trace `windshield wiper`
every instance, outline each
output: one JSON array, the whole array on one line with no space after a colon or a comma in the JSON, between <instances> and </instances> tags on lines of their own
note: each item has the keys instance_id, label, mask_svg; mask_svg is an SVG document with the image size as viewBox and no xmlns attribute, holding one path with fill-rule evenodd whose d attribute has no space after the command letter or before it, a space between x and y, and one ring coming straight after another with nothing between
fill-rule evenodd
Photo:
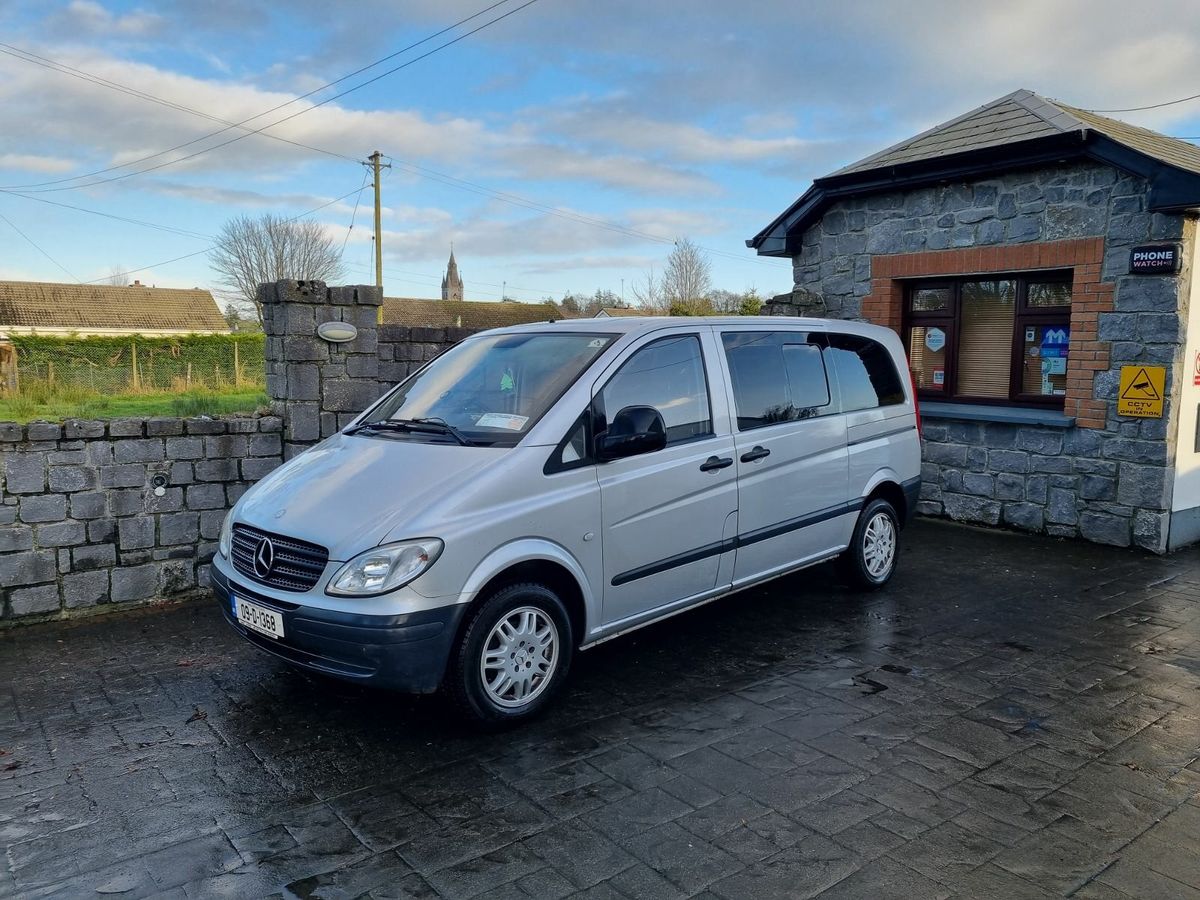
<instances>
[{"instance_id":1,"label":"windshield wiper","mask_svg":"<svg viewBox=\"0 0 1200 900\"><path fill-rule=\"evenodd\" d=\"M439 430L443 433L451 436L459 443L464 446L472 446L475 442L468 438L460 431L441 418L433 417L424 417L400 421L409 422L432 427Z\"/></svg>"},{"instance_id":2,"label":"windshield wiper","mask_svg":"<svg viewBox=\"0 0 1200 900\"><path fill-rule=\"evenodd\" d=\"M359 424L345 431L348 436L366 430L433 433L447 435L463 446L473 446L474 442L467 438L458 430L442 420L434 418L416 418L412 419L385 419Z\"/></svg>"}]
</instances>

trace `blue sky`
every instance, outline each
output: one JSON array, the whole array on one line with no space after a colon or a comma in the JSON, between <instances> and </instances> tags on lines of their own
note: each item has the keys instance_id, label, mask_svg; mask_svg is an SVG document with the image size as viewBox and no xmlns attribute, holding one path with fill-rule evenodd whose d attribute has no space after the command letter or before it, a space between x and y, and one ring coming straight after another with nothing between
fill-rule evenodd
<instances>
[{"instance_id":1,"label":"blue sky","mask_svg":"<svg viewBox=\"0 0 1200 900\"><path fill-rule=\"evenodd\" d=\"M349 230L355 197L328 204L363 185L364 170L354 162L378 148L395 163L383 179L386 294L434 297L452 240L470 299L499 299L502 283L516 300L633 288L682 235L711 250L715 286L770 295L791 287L788 263L754 258L743 244L819 175L1020 86L1090 109L1138 106L1200 93L1200 19L1185 1L1140 4L1134 29L1125 3L1012 0L988 5L912 0L907 3L697 0L673 2L542 0L428 58L269 130L271 134L332 152L323 154L257 135L184 161L106 184L41 184L121 164L193 140L222 126L199 114L237 121L270 109L480 11L495 0L365 0L352 4L172 0L156 3L74 0L31 3L0 0L0 41L193 110L166 107L0 54L0 199L0 212L62 266L62 270L0 220L0 277L39 280L103 279L116 269L162 286L215 285L204 254L165 265L163 261L200 251L228 217L269 211L291 216L328 203L314 215L345 248L351 281L372 282L369 189ZM1200 136L1200 101L1118 117L1174 134ZM253 124L255 128L305 108L461 34L465 27ZM165 231L50 205L46 200L174 228ZM466 29L518 7L524 0L505 0ZM232 132L153 162L164 162L235 136Z\"/></svg>"}]
</instances>

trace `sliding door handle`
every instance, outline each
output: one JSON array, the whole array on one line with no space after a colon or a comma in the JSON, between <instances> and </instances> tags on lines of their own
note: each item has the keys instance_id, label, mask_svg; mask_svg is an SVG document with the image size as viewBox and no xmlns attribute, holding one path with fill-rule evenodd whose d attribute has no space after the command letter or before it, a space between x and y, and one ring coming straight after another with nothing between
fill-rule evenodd
<instances>
[{"instance_id":1,"label":"sliding door handle","mask_svg":"<svg viewBox=\"0 0 1200 900\"><path fill-rule=\"evenodd\" d=\"M771 451L761 446L755 446L749 451L741 455L740 460L743 463L750 463L764 458L770 455Z\"/></svg>"},{"instance_id":2,"label":"sliding door handle","mask_svg":"<svg viewBox=\"0 0 1200 900\"><path fill-rule=\"evenodd\" d=\"M733 465L734 461L732 457L724 458L715 456L711 456L699 467L702 472L713 471L726 468Z\"/></svg>"}]
</instances>

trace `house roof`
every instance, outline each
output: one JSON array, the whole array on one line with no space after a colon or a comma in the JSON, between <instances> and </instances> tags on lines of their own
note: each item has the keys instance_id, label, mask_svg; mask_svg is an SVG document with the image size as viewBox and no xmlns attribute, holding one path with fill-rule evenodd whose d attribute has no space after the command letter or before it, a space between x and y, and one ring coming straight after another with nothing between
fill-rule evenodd
<instances>
[{"instance_id":1,"label":"house roof","mask_svg":"<svg viewBox=\"0 0 1200 900\"><path fill-rule=\"evenodd\" d=\"M488 302L477 301L384 297L382 319L385 324L400 325L412 327L438 327L495 328L564 318L560 309L552 303Z\"/></svg>"},{"instance_id":2,"label":"house roof","mask_svg":"<svg viewBox=\"0 0 1200 900\"><path fill-rule=\"evenodd\" d=\"M604 307L596 312L596 317L633 317L652 316L659 315L658 311L642 309L635 307Z\"/></svg>"},{"instance_id":3,"label":"house roof","mask_svg":"<svg viewBox=\"0 0 1200 900\"><path fill-rule=\"evenodd\" d=\"M791 256L799 236L835 199L926 184L1078 158L1090 158L1146 178L1150 183L1149 207L1154 210L1182 209L1200 206L1200 147L1020 89L815 180L811 188L747 244L763 255Z\"/></svg>"},{"instance_id":4,"label":"house roof","mask_svg":"<svg viewBox=\"0 0 1200 900\"><path fill-rule=\"evenodd\" d=\"M10 281L0 281L0 328L66 329L83 332L97 330L131 333L165 331L185 333L194 332L228 332L228 325L211 293L201 289L175 289L140 286L121 286Z\"/></svg>"}]
</instances>

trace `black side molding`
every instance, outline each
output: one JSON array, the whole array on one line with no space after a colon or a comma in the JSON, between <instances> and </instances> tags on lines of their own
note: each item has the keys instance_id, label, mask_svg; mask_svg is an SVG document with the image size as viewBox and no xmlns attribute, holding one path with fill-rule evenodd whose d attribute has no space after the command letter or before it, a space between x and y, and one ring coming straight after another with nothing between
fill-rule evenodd
<instances>
[{"instance_id":1,"label":"black side molding","mask_svg":"<svg viewBox=\"0 0 1200 900\"><path fill-rule=\"evenodd\" d=\"M742 547L766 540L862 509L863 499L857 499L741 535L734 538L712 543L615 575L610 582L613 587L618 586Z\"/></svg>"}]
</instances>

